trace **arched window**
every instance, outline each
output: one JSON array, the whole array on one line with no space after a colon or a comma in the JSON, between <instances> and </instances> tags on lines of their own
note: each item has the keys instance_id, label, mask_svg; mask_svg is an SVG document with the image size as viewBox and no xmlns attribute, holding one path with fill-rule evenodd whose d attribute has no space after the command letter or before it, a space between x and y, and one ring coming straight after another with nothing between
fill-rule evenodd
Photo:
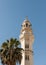
<instances>
[{"instance_id":1,"label":"arched window","mask_svg":"<svg viewBox=\"0 0 46 65\"><path fill-rule=\"evenodd\" d=\"M29 44L25 44L25 48L29 48Z\"/></svg>"},{"instance_id":2,"label":"arched window","mask_svg":"<svg viewBox=\"0 0 46 65\"><path fill-rule=\"evenodd\" d=\"M26 23L26 27L28 27L28 23Z\"/></svg>"},{"instance_id":3,"label":"arched window","mask_svg":"<svg viewBox=\"0 0 46 65\"><path fill-rule=\"evenodd\" d=\"M29 55L25 55L25 60L29 60Z\"/></svg>"}]
</instances>

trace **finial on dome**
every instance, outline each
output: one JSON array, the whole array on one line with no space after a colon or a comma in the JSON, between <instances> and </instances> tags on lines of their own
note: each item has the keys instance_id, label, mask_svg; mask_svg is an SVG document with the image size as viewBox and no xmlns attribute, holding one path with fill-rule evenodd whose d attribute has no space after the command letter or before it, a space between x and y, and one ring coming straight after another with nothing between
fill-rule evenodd
<instances>
[{"instance_id":1,"label":"finial on dome","mask_svg":"<svg viewBox=\"0 0 46 65\"><path fill-rule=\"evenodd\" d=\"M28 20L28 16L27 15L25 19Z\"/></svg>"}]
</instances>

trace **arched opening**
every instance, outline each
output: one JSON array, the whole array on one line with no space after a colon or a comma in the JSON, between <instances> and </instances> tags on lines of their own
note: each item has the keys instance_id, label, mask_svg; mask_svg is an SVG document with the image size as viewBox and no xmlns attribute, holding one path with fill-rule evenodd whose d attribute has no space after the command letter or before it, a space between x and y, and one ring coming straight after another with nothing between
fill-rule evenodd
<instances>
[{"instance_id":1,"label":"arched opening","mask_svg":"<svg viewBox=\"0 0 46 65\"><path fill-rule=\"evenodd\" d=\"M26 23L26 27L28 27L28 23Z\"/></svg>"}]
</instances>

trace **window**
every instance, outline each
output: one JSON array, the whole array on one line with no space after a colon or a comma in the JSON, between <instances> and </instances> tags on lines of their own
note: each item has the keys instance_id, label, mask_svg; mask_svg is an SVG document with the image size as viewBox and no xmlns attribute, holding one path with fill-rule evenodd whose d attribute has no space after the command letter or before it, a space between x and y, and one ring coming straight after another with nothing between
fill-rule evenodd
<instances>
[{"instance_id":1,"label":"window","mask_svg":"<svg viewBox=\"0 0 46 65\"><path fill-rule=\"evenodd\" d=\"M26 27L28 27L28 23L26 23Z\"/></svg>"},{"instance_id":2,"label":"window","mask_svg":"<svg viewBox=\"0 0 46 65\"><path fill-rule=\"evenodd\" d=\"M25 60L29 60L29 55L25 55Z\"/></svg>"},{"instance_id":3,"label":"window","mask_svg":"<svg viewBox=\"0 0 46 65\"><path fill-rule=\"evenodd\" d=\"M25 48L29 48L29 44L25 44Z\"/></svg>"}]
</instances>

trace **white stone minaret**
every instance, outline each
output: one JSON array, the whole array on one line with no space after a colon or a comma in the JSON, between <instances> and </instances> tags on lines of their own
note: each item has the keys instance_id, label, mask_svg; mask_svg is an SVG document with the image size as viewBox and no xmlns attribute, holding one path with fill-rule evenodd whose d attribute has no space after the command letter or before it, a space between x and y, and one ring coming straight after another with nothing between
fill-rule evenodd
<instances>
[{"instance_id":1,"label":"white stone minaret","mask_svg":"<svg viewBox=\"0 0 46 65\"><path fill-rule=\"evenodd\" d=\"M32 32L32 26L28 19L25 19L22 25L21 33L20 34L20 38L21 48L25 49L24 50L22 54L23 57L22 58L21 65L33 65L33 52L32 45L34 40L34 36Z\"/></svg>"}]
</instances>

